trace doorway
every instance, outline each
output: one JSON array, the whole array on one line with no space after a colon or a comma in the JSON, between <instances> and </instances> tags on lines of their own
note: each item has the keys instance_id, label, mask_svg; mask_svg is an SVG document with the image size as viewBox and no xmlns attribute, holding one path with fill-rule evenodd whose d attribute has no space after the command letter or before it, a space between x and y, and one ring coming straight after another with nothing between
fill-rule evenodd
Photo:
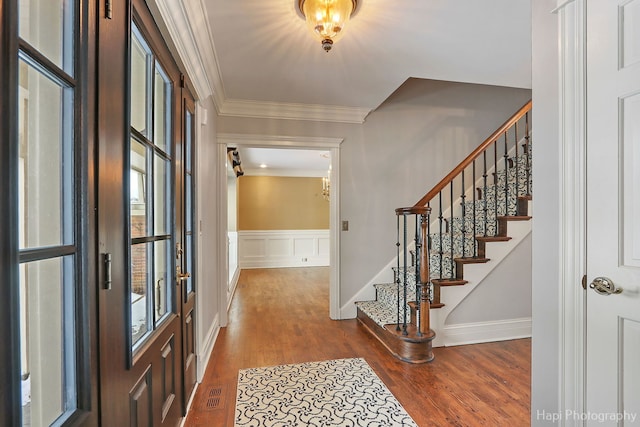
<instances>
[{"instance_id":1,"label":"doorway","mask_svg":"<svg viewBox=\"0 0 640 427\"><path fill-rule=\"evenodd\" d=\"M240 147L240 149L249 147L279 149L296 149L325 151L329 153L329 161L332 166L331 173L331 189L329 197L330 210L329 215L329 263L330 267L329 314L331 319L338 320L340 316L339 250L340 246L339 241L340 237L339 226L340 175L339 171L340 157L340 145L344 139L340 138L292 137L264 135L234 134L219 134L218 139L220 158L219 168L226 171L226 147ZM223 196L220 205L220 214L222 218L227 218L228 212L227 198ZM225 178L220 180L219 194L227 194L228 187L225 173ZM220 222L221 226L219 230L220 235L228 235L228 225L226 220ZM226 240L224 246L219 253L227 254ZM219 265L228 265L228 259L224 259Z\"/></svg>"}]
</instances>

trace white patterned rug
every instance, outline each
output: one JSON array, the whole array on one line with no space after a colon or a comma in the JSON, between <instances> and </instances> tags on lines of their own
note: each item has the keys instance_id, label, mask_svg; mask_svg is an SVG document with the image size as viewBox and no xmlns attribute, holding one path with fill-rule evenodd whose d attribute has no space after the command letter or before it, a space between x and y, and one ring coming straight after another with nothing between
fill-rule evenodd
<instances>
[{"instance_id":1,"label":"white patterned rug","mask_svg":"<svg viewBox=\"0 0 640 427\"><path fill-rule=\"evenodd\" d=\"M361 426L374 427L418 426L399 403L362 357L261 368L244 369L239 371L235 416L235 426L269 427L292 426Z\"/></svg>"}]
</instances>

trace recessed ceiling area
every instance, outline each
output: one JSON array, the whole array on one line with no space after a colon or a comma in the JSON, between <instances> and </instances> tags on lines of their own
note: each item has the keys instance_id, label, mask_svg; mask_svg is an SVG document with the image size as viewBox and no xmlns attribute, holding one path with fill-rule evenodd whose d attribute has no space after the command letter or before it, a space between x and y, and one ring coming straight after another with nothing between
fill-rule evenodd
<instances>
[{"instance_id":1,"label":"recessed ceiling area","mask_svg":"<svg viewBox=\"0 0 640 427\"><path fill-rule=\"evenodd\" d=\"M284 148L266 148L239 146L237 150L240 156L242 168L245 176L288 176L311 177L320 177L327 176L327 172L330 166L330 152L326 150L292 149Z\"/></svg>"}]
</instances>

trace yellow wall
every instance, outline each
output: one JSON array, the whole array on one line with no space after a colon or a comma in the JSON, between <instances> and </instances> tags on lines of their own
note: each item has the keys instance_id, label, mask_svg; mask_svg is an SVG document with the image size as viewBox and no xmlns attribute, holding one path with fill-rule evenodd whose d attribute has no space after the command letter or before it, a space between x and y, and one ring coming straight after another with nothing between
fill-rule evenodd
<instances>
[{"instance_id":1,"label":"yellow wall","mask_svg":"<svg viewBox=\"0 0 640 427\"><path fill-rule=\"evenodd\" d=\"M296 230L329 229L329 202L322 197L322 178L284 177L260 176L243 176L238 179L238 230Z\"/></svg>"}]
</instances>

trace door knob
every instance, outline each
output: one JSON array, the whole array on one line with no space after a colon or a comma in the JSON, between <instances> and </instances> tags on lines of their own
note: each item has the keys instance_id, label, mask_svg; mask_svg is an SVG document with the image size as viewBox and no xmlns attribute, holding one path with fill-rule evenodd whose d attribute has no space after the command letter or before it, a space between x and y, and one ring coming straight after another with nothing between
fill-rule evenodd
<instances>
[{"instance_id":1,"label":"door knob","mask_svg":"<svg viewBox=\"0 0 640 427\"><path fill-rule=\"evenodd\" d=\"M606 277L596 277L591 283L589 287L599 294L607 296L613 294L618 294L622 293L623 289L615 286L612 280Z\"/></svg>"}]
</instances>

